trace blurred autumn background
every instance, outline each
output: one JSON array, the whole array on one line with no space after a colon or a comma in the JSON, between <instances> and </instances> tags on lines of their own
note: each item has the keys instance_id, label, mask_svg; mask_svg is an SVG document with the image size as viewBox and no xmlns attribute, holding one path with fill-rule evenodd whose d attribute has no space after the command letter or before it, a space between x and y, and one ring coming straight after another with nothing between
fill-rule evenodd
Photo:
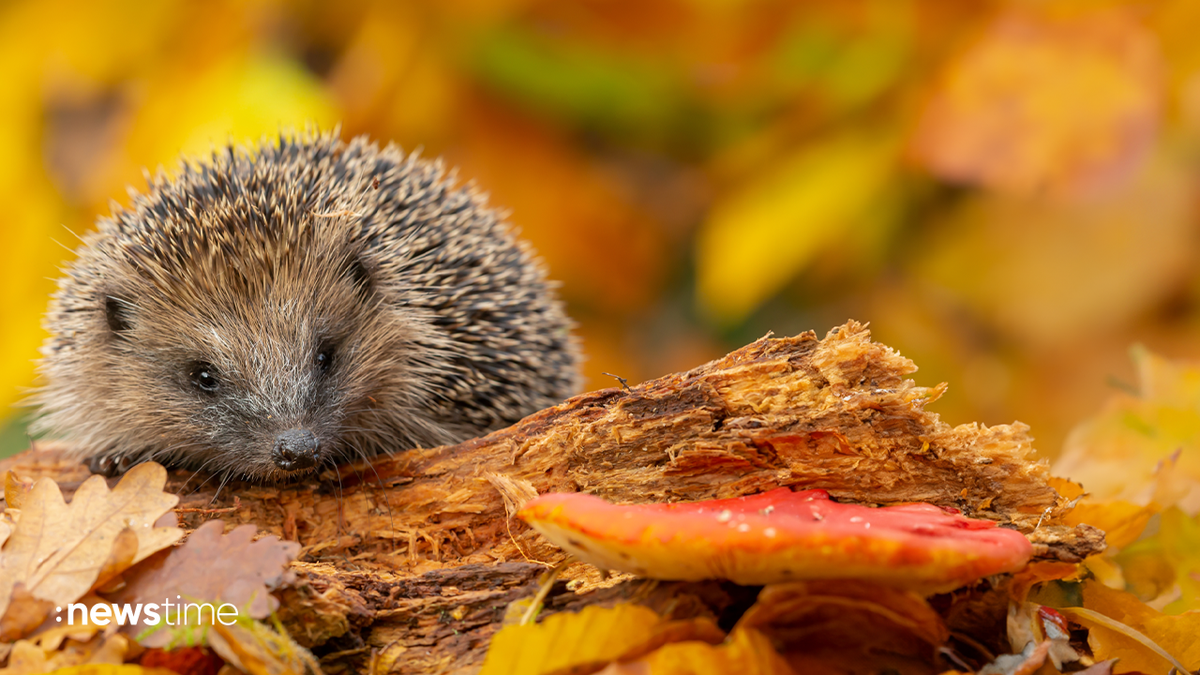
<instances>
[{"instance_id":1,"label":"blurred autumn background","mask_svg":"<svg viewBox=\"0 0 1200 675\"><path fill-rule=\"evenodd\" d=\"M33 382L41 316L68 247L133 186L143 188L142 167L173 166L177 158L313 122L445 157L507 209L559 280L586 347L589 388L613 385L604 370L635 382L697 365L767 333L823 332L849 318L870 321L875 337L917 361L921 384L951 383L937 409L948 422L1031 423L1041 452L1056 456L1070 428L1137 380L1128 349L1134 342L1171 356L1200 356L1200 269L1196 267L1200 165L1200 4L1187 0L1061 2L621 0L457 0L437 2L204 2L9 1L0 10L0 346L0 417L6 419L0 455L25 447L24 423L14 404Z\"/></svg>"}]
</instances>

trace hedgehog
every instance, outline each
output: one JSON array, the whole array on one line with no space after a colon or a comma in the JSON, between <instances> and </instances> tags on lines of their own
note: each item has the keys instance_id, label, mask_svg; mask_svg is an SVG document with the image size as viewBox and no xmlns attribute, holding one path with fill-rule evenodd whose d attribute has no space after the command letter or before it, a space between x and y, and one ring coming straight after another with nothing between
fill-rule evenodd
<instances>
[{"instance_id":1,"label":"hedgehog","mask_svg":"<svg viewBox=\"0 0 1200 675\"><path fill-rule=\"evenodd\" d=\"M228 145L201 161L183 161L174 178L160 169L127 209L117 205L84 237L50 301L38 370L41 381L29 401L40 409L33 429L70 440L71 452L98 473L113 475L143 461L267 483L310 474L324 466L406 449L456 443L506 426L578 392L580 357L572 325L540 259L473 184L461 184L445 165L358 137L344 143L337 134L306 130L248 147Z\"/></svg>"}]
</instances>

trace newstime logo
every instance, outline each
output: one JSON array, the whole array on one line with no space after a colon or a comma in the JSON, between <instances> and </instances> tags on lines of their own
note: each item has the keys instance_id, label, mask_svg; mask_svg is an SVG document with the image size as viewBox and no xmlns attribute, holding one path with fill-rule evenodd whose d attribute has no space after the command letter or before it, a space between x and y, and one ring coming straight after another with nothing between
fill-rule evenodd
<instances>
[{"instance_id":1,"label":"newstime logo","mask_svg":"<svg viewBox=\"0 0 1200 675\"><path fill-rule=\"evenodd\" d=\"M106 626L114 622L118 625L177 626L191 626L212 625L218 622L227 627L237 622L238 609L230 603L215 605L209 602L195 603L173 602L167 598L163 603L106 604L98 603L90 606L80 603L68 604L66 611L66 624L73 626ZM64 619L62 607L57 607L57 622L62 623Z\"/></svg>"}]
</instances>

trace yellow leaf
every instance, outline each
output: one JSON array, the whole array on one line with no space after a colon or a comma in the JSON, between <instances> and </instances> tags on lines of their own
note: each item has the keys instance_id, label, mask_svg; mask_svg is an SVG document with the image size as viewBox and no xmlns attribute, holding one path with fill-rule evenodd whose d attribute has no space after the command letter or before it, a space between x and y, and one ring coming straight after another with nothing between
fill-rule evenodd
<instances>
[{"instance_id":1,"label":"yellow leaf","mask_svg":"<svg viewBox=\"0 0 1200 675\"><path fill-rule=\"evenodd\" d=\"M725 675L733 673L740 675L791 675L794 671L774 649L770 641L755 629L736 629L724 644L715 646L702 642L683 642L666 645L644 658L629 663L613 664L601 671L599 675Z\"/></svg>"},{"instance_id":2,"label":"yellow leaf","mask_svg":"<svg viewBox=\"0 0 1200 675\"><path fill-rule=\"evenodd\" d=\"M825 248L852 233L879 206L888 182L893 176L897 158L897 141L888 134L855 130L803 147L750 178L745 185L718 199L698 233L697 250L698 293L701 303L718 319L730 323L742 319L808 265Z\"/></svg>"},{"instance_id":3,"label":"yellow leaf","mask_svg":"<svg viewBox=\"0 0 1200 675\"><path fill-rule=\"evenodd\" d=\"M1083 608L1103 616L1097 617L1065 607L1059 609L1074 621L1089 629L1089 644L1097 661L1120 658L1114 672L1166 672L1173 664L1160 653L1164 651L1191 671L1200 667L1200 642L1195 637L1200 634L1200 611L1174 616L1164 615L1147 606L1129 593L1111 589L1094 580L1088 580L1083 583ZM1119 622L1133 631L1123 630L1121 626L1114 627L1113 622ZM1148 645L1145 640L1151 641L1154 645Z\"/></svg>"},{"instance_id":4,"label":"yellow leaf","mask_svg":"<svg viewBox=\"0 0 1200 675\"><path fill-rule=\"evenodd\" d=\"M1139 395L1116 393L1100 414L1077 427L1070 435L1053 471L1080 481L1095 500L1124 500L1143 505L1155 503L1164 508L1176 502L1185 513L1193 514L1200 510L1200 364L1183 361L1170 361L1139 347L1132 350L1139 377Z\"/></svg>"},{"instance_id":5,"label":"yellow leaf","mask_svg":"<svg viewBox=\"0 0 1200 675\"><path fill-rule=\"evenodd\" d=\"M294 642L281 628L273 630L263 623L246 618L241 618L228 626L217 620L206 635L209 645L224 661L242 672L251 675L299 675L322 672L320 666L308 651Z\"/></svg>"},{"instance_id":6,"label":"yellow leaf","mask_svg":"<svg viewBox=\"0 0 1200 675\"><path fill-rule=\"evenodd\" d=\"M1082 523L1097 527L1105 532L1105 541L1111 548L1120 549L1134 542L1143 530L1156 509L1146 506L1142 506L1124 501L1118 500L1110 502L1082 502L1064 517L1065 523L1073 526Z\"/></svg>"},{"instance_id":7,"label":"yellow leaf","mask_svg":"<svg viewBox=\"0 0 1200 675\"><path fill-rule=\"evenodd\" d=\"M599 666L623 657L632 658L669 641L686 640L705 645L720 640L722 634L716 626L705 620L681 621L665 621L653 611L643 606L624 603L611 608L588 606L578 613L562 613L553 615L538 624L505 627L494 636L480 675L537 675L587 666Z\"/></svg>"}]
</instances>

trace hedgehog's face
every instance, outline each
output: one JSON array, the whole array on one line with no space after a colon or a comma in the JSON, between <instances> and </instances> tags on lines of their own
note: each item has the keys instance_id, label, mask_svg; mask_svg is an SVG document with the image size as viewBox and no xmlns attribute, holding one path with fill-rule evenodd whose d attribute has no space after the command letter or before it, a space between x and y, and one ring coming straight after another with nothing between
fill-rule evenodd
<instances>
[{"instance_id":1,"label":"hedgehog's face","mask_svg":"<svg viewBox=\"0 0 1200 675\"><path fill-rule=\"evenodd\" d=\"M323 465L397 448L443 441L445 436L419 411L424 396L416 370L422 367L413 344L433 341L426 321L373 283L368 266L353 248L318 244L278 253L264 262L238 252L208 262L203 274L193 273L168 289L131 271L111 275L125 284L111 284L96 301L94 344L86 350L103 356L99 381L72 383L76 400L97 400L104 410L95 412L92 424L105 424L103 438L121 438L125 447L108 448L99 455L109 461L154 459L166 464L273 481L313 471ZM99 466L110 472L123 467Z\"/></svg>"},{"instance_id":2,"label":"hedgehog's face","mask_svg":"<svg viewBox=\"0 0 1200 675\"><path fill-rule=\"evenodd\" d=\"M154 410L143 410L138 424L164 440L137 454L173 464L269 479L312 470L329 461L376 449L361 448L361 434L347 433L349 419L364 417L378 403L403 396L404 342L396 316L379 310L362 266L352 259L346 265L304 257L278 268L268 282L178 295L158 292L149 285L114 290L103 299L108 345L118 377L136 379L127 392L142 400L129 400L128 407L145 409L145 395L150 392ZM398 338L388 345L368 344L372 330ZM383 347L385 358L364 358L364 351Z\"/></svg>"}]
</instances>

